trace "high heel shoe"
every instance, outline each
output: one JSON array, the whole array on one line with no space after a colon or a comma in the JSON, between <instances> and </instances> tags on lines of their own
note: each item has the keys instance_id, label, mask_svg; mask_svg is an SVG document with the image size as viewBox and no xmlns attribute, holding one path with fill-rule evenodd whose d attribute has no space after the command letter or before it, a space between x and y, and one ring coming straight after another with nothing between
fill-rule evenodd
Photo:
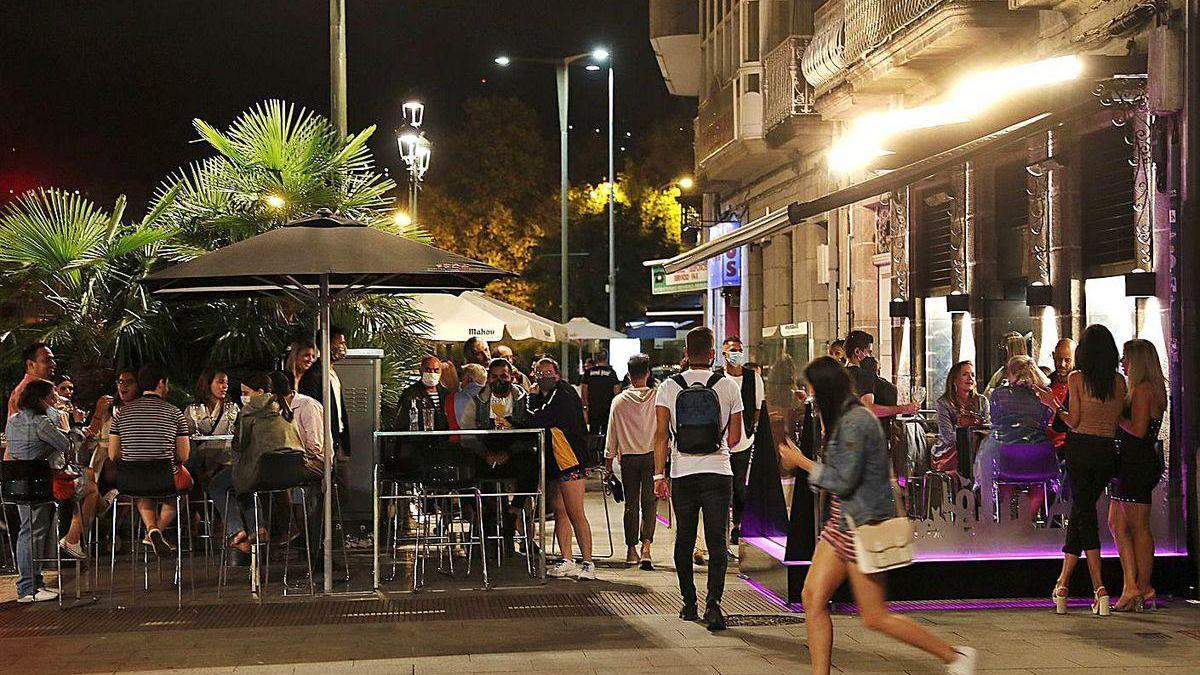
<instances>
[{"instance_id":1,"label":"high heel shoe","mask_svg":"<svg viewBox=\"0 0 1200 675\"><path fill-rule=\"evenodd\" d=\"M1100 616L1110 616L1110 599L1106 589L1103 585L1095 590L1094 596L1094 600L1091 606L1093 615Z\"/></svg>"},{"instance_id":2,"label":"high heel shoe","mask_svg":"<svg viewBox=\"0 0 1200 675\"><path fill-rule=\"evenodd\" d=\"M1156 592L1152 590L1148 593L1141 596L1142 604L1142 609L1141 611L1148 607L1151 611L1157 611L1159 604L1157 601Z\"/></svg>"},{"instance_id":3,"label":"high heel shoe","mask_svg":"<svg viewBox=\"0 0 1200 675\"><path fill-rule=\"evenodd\" d=\"M1065 615L1067 612L1067 605L1069 597L1069 592L1066 586L1056 585L1052 593L1052 599L1055 605L1055 613L1059 615Z\"/></svg>"},{"instance_id":4,"label":"high heel shoe","mask_svg":"<svg viewBox=\"0 0 1200 675\"><path fill-rule=\"evenodd\" d=\"M1139 613L1143 611L1143 599L1140 595L1127 598L1120 599L1109 608L1113 612L1118 612L1122 613L1129 612L1137 612Z\"/></svg>"}]
</instances>

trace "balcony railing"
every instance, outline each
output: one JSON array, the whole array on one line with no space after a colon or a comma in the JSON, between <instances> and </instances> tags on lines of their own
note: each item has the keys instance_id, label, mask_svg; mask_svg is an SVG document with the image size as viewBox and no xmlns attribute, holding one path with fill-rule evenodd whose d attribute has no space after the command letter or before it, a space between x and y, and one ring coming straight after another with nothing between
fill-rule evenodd
<instances>
[{"instance_id":1,"label":"balcony railing","mask_svg":"<svg viewBox=\"0 0 1200 675\"><path fill-rule=\"evenodd\" d=\"M816 114L814 89L806 80L801 70L800 64L802 56L811 39L811 36L789 36L765 56L763 68L764 72L764 128L768 131L795 115Z\"/></svg>"},{"instance_id":2,"label":"balcony railing","mask_svg":"<svg viewBox=\"0 0 1200 675\"><path fill-rule=\"evenodd\" d=\"M845 38L845 54L847 61L854 61L883 46L895 35L930 12L944 5L968 5L991 2L1007 2L1007 0L844 0Z\"/></svg>"},{"instance_id":3,"label":"balcony railing","mask_svg":"<svg viewBox=\"0 0 1200 675\"><path fill-rule=\"evenodd\" d=\"M734 107L734 97L736 81L731 81L708 97L700 107L696 121L695 151L698 162L702 162L735 139L736 133Z\"/></svg>"},{"instance_id":4,"label":"balcony railing","mask_svg":"<svg viewBox=\"0 0 1200 675\"><path fill-rule=\"evenodd\" d=\"M804 78L813 86L819 88L828 82L835 79L846 67L845 48L845 25L841 10L839 8L829 14L827 19L816 26L815 35L804 51L801 61L801 68Z\"/></svg>"}]
</instances>

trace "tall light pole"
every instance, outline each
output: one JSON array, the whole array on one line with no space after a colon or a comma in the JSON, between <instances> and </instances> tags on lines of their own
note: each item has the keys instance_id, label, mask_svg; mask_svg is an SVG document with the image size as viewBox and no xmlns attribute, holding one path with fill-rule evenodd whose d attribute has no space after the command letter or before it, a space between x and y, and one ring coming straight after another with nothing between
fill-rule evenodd
<instances>
[{"instance_id":1,"label":"tall light pole","mask_svg":"<svg viewBox=\"0 0 1200 675\"><path fill-rule=\"evenodd\" d=\"M505 67L514 62L524 62L550 64L556 66L556 80L560 137L560 223L561 237L560 254L561 262L560 266L561 284L560 312L561 322L565 324L569 321L569 286L568 263L569 259L568 226L569 185L568 170L568 133L569 67L572 63L589 58L595 61L606 61L609 57L609 52L602 48L596 48L592 52L582 53L557 59L547 59L520 57L499 56L494 59L495 64ZM561 347L561 356L560 367L564 369L568 368L569 346L565 340Z\"/></svg>"},{"instance_id":2,"label":"tall light pole","mask_svg":"<svg viewBox=\"0 0 1200 675\"><path fill-rule=\"evenodd\" d=\"M608 263L609 309L609 328L617 331L616 306L615 245L614 224L615 220L614 199L616 183L614 149L614 71L610 61L608 72L608 173L609 177L608 216L609 257Z\"/></svg>"},{"instance_id":3,"label":"tall light pole","mask_svg":"<svg viewBox=\"0 0 1200 675\"><path fill-rule=\"evenodd\" d=\"M404 117L408 125L399 135L397 141L400 155L404 162L409 174L409 218L412 223L418 223L418 195L421 182L430 165L432 145L421 129L423 122L424 105L416 100L407 102L403 105Z\"/></svg>"},{"instance_id":4,"label":"tall light pole","mask_svg":"<svg viewBox=\"0 0 1200 675\"><path fill-rule=\"evenodd\" d=\"M330 0L330 72L331 118L341 139L345 139L348 135L347 105L346 42L345 0Z\"/></svg>"}]
</instances>

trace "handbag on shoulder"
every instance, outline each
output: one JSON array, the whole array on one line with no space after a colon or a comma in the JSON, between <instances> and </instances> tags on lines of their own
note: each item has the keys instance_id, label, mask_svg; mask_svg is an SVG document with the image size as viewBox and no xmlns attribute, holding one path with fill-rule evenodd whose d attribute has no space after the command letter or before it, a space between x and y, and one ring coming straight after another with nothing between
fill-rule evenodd
<instances>
[{"instance_id":1,"label":"handbag on shoulder","mask_svg":"<svg viewBox=\"0 0 1200 675\"><path fill-rule=\"evenodd\" d=\"M847 522L854 534L854 541L857 565L864 574L871 574L912 565L914 550L914 529L902 506L902 497L893 474L891 481L897 516L876 523L856 524L847 512L846 516Z\"/></svg>"}]
</instances>

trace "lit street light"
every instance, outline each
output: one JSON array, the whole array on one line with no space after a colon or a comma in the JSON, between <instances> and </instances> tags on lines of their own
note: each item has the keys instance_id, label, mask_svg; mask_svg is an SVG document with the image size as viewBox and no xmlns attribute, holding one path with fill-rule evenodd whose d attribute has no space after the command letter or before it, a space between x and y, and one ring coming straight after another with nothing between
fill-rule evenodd
<instances>
[{"instance_id":1,"label":"lit street light","mask_svg":"<svg viewBox=\"0 0 1200 675\"><path fill-rule=\"evenodd\" d=\"M403 113L408 126L398 135L397 142L399 153L407 168L409 175L409 208L410 214L406 214L410 224L418 220L418 195L421 182L430 165L432 144L420 128L423 123L424 104L416 100L403 103Z\"/></svg>"},{"instance_id":2,"label":"lit street light","mask_svg":"<svg viewBox=\"0 0 1200 675\"><path fill-rule=\"evenodd\" d=\"M560 317L563 323L569 322L569 290L568 267L569 256L568 233L568 192L569 188L568 169L568 100L569 84L568 69L571 64L584 59L601 62L608 61L610 54L607 49L598 47L589 52L555 59L497 56L493 62L503 67L515 62L537 63L554 65L556 69L560 139L560 218L561 238L560 265L561 283ZM610 323L615 330L615 282L613 244L614 216L612 196L613 189L609 189L609 263ZM611 66L609 72L609 183L613 184L612 120L613 80ZM561 365L567 368L568 344L563 342Z\"/></svg>"},{"instance_id":3,"label":"lit street light","mask_svg":"<svg viewBox=\"0 0 1200 675\"><path fill-rule=\"evenodd\" d=\"M412 218L405 211L397 211L393 216L393 220L396 225L402 228L410 226L412 223Z\"/></svg>"},{"instance_id":4,"label":"lit street light","mask_svg":"<svg viewBox=\"0 0 1200 675\"><path fill-rule=\"evenodd\" d=\"M694 180L691 176L687 176L680 178L677 182L678 187L682 190L691 190L694 186Z\"/></svg>"},{"instance_id":5,"label":"lit street light","mask_svg":"<svg viewBox=\"0 0 1200 675\"><path fill-rule=\"evenodd\" d=\"M286 204L286 200L282 197L276 194L270 194L264 197L264 199L268 206L275 209L282 209Z\"/></svg>"}]
</instances>

